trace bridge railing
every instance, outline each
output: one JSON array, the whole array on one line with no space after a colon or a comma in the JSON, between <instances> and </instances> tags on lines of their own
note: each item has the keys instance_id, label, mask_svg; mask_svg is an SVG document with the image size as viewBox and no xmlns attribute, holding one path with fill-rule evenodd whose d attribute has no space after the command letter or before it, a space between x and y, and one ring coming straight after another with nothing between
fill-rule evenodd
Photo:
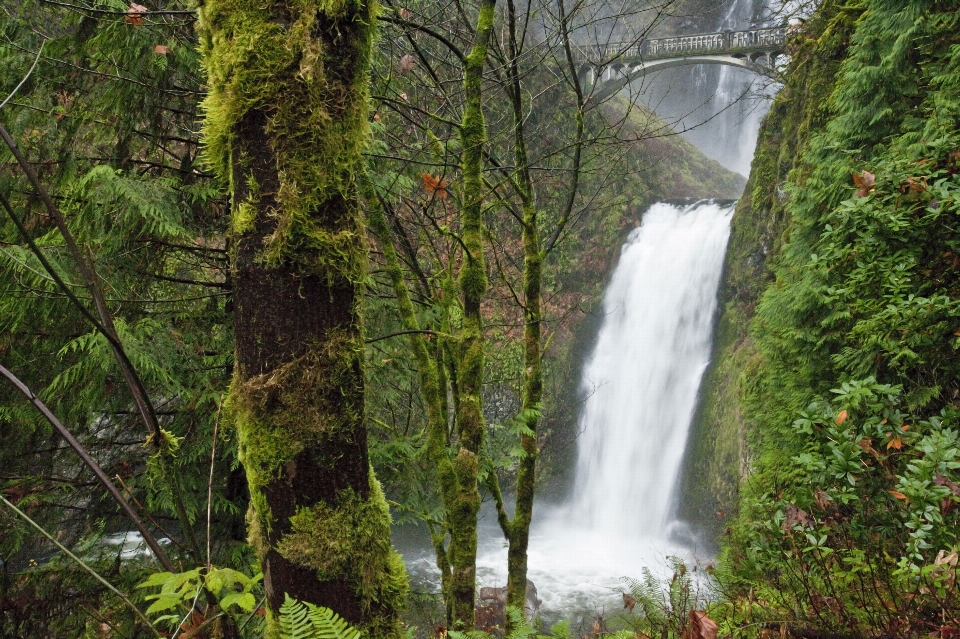
<instances>
[{"instance_id":1,"label":"bridge railing","mask_svg":"<svg viewBox=\"0 0 960 639\"><path fill-rule=\"evenodd\" d=\"M667 58L685 54L735 53L741 51L762 51L773 52L782 50L788 36L788 28L784 26L779 27L720 32L643 40L639 42L617 42L591 46L579 47L581 56L592 62L601 62L608 61L615 56L626 59L642 58L647 59Z\"/></svg>"}]
</instances>

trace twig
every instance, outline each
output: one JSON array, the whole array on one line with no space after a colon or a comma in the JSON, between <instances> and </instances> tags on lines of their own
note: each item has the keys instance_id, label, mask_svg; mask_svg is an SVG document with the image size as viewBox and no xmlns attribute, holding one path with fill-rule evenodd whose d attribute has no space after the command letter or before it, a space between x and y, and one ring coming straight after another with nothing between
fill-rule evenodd
<instances>
[{"instance_id":1,"label":"twig","mask_svg":"<svg viewBox=\"0 0 960 639\"><path fill-rule=\"evenodd\" d=\"M405 330L365 340L367 344L385 340L397 336L412 334L418 334L439 335L441 334L431 330Z\"/></svg>"},{"instance_id":2,"label":"twig","mask_svg":"<svg viewBox=\"0 0 960 639\"><path fill-rule=\"evenodd\" d=\"M109 479L99 465L47 407L29 388L7 369L0 364L0 374L12 383L40 412L77 453L111 495L118 503L141 534L144 540L162 566L170 572L176 572L175 567L163 551L158 542L145 525L139 516L125 499L117 488Z\"/></svg>"},{"instance_id":3,"label":"twig","mask_svg":"<svg viewBox=\"0 0 960 639\"><path fill-rule=\"evenodd\" d=\"M207 571L211 570L211 523L212 501L212 488L218 428L222 409L223 399L223 395L221 395L215 420L212 439L210 469L208 481L207 525L206 532L206 561Z\"/></svg>"},{"instance_id":4,"label":"twig","mask_svg":"<svg viewBox=\"0 0 960 639\"><path fill-rule=\"evenodd\" d=\"M266 599L266 595L264 595L247 618L242 622L238 629L242 631L249 621L256 615L258 610L264 605Z\"/></svg>"},{"instance_id":5,"label":"twig","mask_svg":"<svg viewBox=\"0 0 960 639\"><path fill-rule=\"evenodd\" d=\"M157 638L162 636L152 624L144 615L133 603L129 598L107 581L83 561L64 546L32 519L1 495L0 499L3 503L14 511L35 528L69 557L76 562L86 571L120 598L134 611L138 618L144 622L153 632Z\"/></svg>"},{"instance_id":6,"label":"twig","mask_svg":"<svg viewBox=\"0 0 960 639\"><path fill-rule=\"evenodd\" d=\"M32 65L27 73L20 82L0 105L1 110L15 95L32 74L41 56L43 48L47 40L42 41L36 57Z\"/></svg>"}]
</instances>

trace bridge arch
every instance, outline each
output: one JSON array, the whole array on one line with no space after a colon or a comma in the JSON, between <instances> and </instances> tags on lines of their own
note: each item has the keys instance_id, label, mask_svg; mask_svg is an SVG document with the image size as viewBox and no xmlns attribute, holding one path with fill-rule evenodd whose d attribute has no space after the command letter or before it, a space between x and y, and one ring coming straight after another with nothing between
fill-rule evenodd
<instances>
[{"instance_id":1,"label":"bridge arch","mask_svg":"<svg viewBox=\"0 0 960 639\"><path fill-rule=\"evenodd\" d=\"M775 58L784 53L789 30L786 26L670 37L630 43L611 43L604 47L589 47L578 52L582 62L579 72L580 84L591 93L591 101L598 102L616 93L635 80L654 72L678 66L697 64L726 65L745 69L760 75L776 78Z\"/></svg>"},{"instance_id":2,"label":"bridge arch","mask_svg":"<svg viewBox=\"0 0 960 639\"><path fill-rule=\"evenodd\" d=\"M615 94L634 81L652 73L679 66L694 65L724 65L748 70L759 75L775 79L777 75L773 64L776 56L766 52L712 55L695 55L646 61L638 63L611 63L599 69L592 66L581 67L581 85L589 91L595 89L590 96L591 102L599 102Z\"/></svg>"}]
</instances>

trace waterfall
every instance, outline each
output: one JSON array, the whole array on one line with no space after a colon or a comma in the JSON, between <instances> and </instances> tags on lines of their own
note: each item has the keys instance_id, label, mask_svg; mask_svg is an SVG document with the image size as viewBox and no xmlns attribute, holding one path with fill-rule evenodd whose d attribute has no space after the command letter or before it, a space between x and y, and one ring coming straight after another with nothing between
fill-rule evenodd
<instances>
[{"instance_id":1,"label":"waterfall","mask_svg":"<svg viewBox=\"0 0 960 639\"><path fill-rule=\"evenodd\" d=\"M602 325L591 357L583 370L583 384L586 398L582 408L574 493L565 504L536 507L529 549L529 578L536 584L546 615L616 605L622 576L641 577L644 567L656 572L668 555L690 558L691 549L670 539L676 485L700 381L709 359L716 297L734 205L730 202L701 201L690 205L655 203L628 238L604 296ZM502 585L506 581L504 541L489 516L479 538L478 575L485 585Z\"/></svg>"},{"instance_id":2,"label":"waterfall","mask_svg":"<svg viewBox=\"0 0 960 639\"><path fill-rule=\"evenodd\" d=\"M640 537L662 537L669 522L674 488L682 459L700 380L710 355L712 319L716 308L716 296L733 206L707 202L685 207L663 203L654 204L644 216L642 225L630 234L603 300L603 322L594 352L584 370L583 383L587 396L581 416L575 493L569 508L592 526L630 532Z\"/></svg>"}]
</instances>

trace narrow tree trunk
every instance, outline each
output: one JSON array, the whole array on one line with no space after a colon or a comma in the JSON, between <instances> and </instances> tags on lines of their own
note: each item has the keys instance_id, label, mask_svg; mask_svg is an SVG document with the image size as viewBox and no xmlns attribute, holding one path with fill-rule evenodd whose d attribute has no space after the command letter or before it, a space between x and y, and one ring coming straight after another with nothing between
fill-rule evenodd
<instances>
[{"instance_id":1,"label":"narrow tree trunk","mask_svg":"<svg viewBox=\"0 0 960 639\"><path fill-rule=\"evenodd\" d=\"M462 239L464 254L458 281L464 312L458 358L459 403L457 413L460 449L455 462L459 493L448 513L451 534L450 561L452 568L453 614L456 627L471 630L475 627L475 606L477 531L480 496L478 487L479 461L483 446L485 431L482 392L485 362L484 341L480 305L488 286L484 254L482 213L483 193L483 148L486 142L486 130L482 102L482 79L493 22L496 0L482 0L472 49L465 61L464 77L465 105L460 129L463 183Z\"/></svg>"},{"instance_id":2,"label":"narrow tree trunk","mask_svg":"<svg viewBox=\"0 0 960 639\"><path fill-rule=\"evenodd\" d=\"M236 365L229 408L239 435L240 453L250 488L249 536L262 562L272 636L277 630L273 618L286 595L330 608L375 637L400 636L397 616L406 588L404 567L389 543L389 511L369 466L364 421L363 335L360 317L366 261L364 230L356 180L361 172L368 117L367 80L375 17L370 0L309 1L207 0L201 4L199 28L209 87L204 128L208 156L230 187L232 199L232 269L235 287Z\"/></svg>"}]
</instances>

